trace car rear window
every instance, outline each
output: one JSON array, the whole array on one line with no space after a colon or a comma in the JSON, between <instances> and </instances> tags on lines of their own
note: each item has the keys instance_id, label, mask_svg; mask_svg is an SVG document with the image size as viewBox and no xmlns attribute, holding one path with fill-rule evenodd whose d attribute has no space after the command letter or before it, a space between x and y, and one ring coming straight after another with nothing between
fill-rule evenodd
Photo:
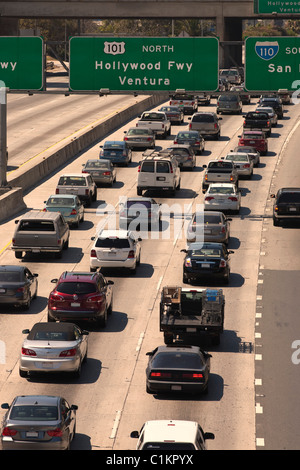
<instances>
[{"instance_id":1,"label":"car rear window","mask_svg":"<svg viewBox=\"0 0 300 470\"><path fill-rule=\"evenodd\" d=\"M57 407L53 406L35 405L15 405L12 409L9 418L13 420L24 421L53 421L58 420L58 411Z\"/></svg>"},{"instance_id":2,"label":"car rear window","mask_svg":"<svg viewBox=\"0 0 300 470\"><path fill-rule=\"evenodd\" d=\"M151 202L149 201L127 201L127 208L135 208L134 206L136 206L136 209L139 210L140 207L143 206L147 208L151 208Z\"/></svg>"},{"instance_id":3,"label":"car rear window","mask_svg":"<svg viewBox=\"0 0 300 470\"><path fill-rule=\"evenodd\" d=\"M153 131L151 129L143 128L137 128L135 129L130 129L127 133L127 135L143 135L147 134L149 135L153 135Z\"/></svg>"},{"instance_id":4,"label":"car rear window","mask_svg":"<svg viewBox=\"0 0 300 470\"><path fill-rule=\"evenodd\" d=\"M197 114L193 116L192 121L193 122L200 122L209 123L214 122L214 116L209 114Z\"/></svg>"},{"instance_id":5,"label":"car rear window","mask_svg":"<svg viewBox=\"0 0 300 470\"><path fill-rule=\"evenodd\" d=\"M111 163L112 162L107 162L99 160L98 162L98 160L94 162L87 162L87 165L86 163L85 168L92 169L105 168L110 167Z\"/></svg>"},{"instance_id":6,"label":"car rear window","mask_svg":"<svg viewBox=\"0 0 300 470\"><path fill-rule=\"evenodd\" d=\"M190 369L199 368L203 365L201 358L198 354L192 353L183 353L179 351L173 352L164 352L158 353L152 362L152 367L155 368L186 368Z\"/></svg>"},{"instance_id":7,"label":"car rear window","mask_svg":"<svg viewBox=\"0 0 300 470\"><path fill-rule=\"evenodd\" d=\"M234 95L222 95L219 97L219 101L226 101L233 102L238 101L238 96Z\"/></svg>"},{"instance_id":8,"label":"car rear window","mask_svg":"<svg viewBox=\"0 0 300 470\"><path fill-rule=\"evenodd\" d=\"M261 134L244 134L243 137L244 139L253 140L259 140L263 139L263 135Z\"/></svg>"},{"instance_id":9,"label":"car rear window","mask_svg":"<svg viewBox=\"0 0 300 470\"><path fill-rule=\"evenodd\" d=\"M204 248L202 249L198 249L192 250L192 256L195 257L211 256L212 257L220 257L221 255L221 250L217 248Z\"/></svg>"},{"instance_id":10,"label":"car rear window","mask_svg":"<svg viewBox=\"0 0 300 470\"><path fill-rule=\"evenodd\" d=\"M58 292L66 294L86 294L93 293L97 291L97 287L95 283L87 282L74 282L70 281L72 282L63 282L59 283L56 289Z\"/></svg>"},{"instance_id":11,"label":"car rear window","mask_svg":"<svg viewBox=\"0 0 300 470\"><path fill-rule=\"evenodd\" d=\"M300 191L298 192L284 193L279 196L278 203L300 203Z\"/></svg>"},{"instance_id":12,"label":"car rear window","mask_svg":"<svg viewBox=\"0 0 300 470\"><path fill-rule=\"evenodd\" d=\"M55 229L53 221L39 220L23 220L22 222L21 220L18 231L24 231L43 232L55 232Z\"/></svg>"},{"instance_id":13,"label":"car rear window","mask_svg":"<svg viewBox=\"0 0 300 470\"><path fill-rule=\"evenodd\" d=\"M20 282L21 280L21 276L20 272L12 272L7 271L3 272L0 272L0 282Z\"/></svg>"},{"instance_id":14,"label":"car rear window","mask_svg":"<svg viewBox=\"0 0 300 470\"><path fill-rule=\"evenodd\" d=\"M130 244L128 239L124 238L109 238L101 239L103 238L98 238L95 245L98 248L114 248L119 249L126 248L130 248Z\"/></svg>"},{"instance_id":15,"label":"car rear window","mask_svg":"<svg viewBox=\"0 0 300 470\"><path fill-rule=\"evenodd\" d=\"M204 214L204 218L202 214L196 214L194 218L193 219L196 223L207 224L218 224L222 223L222 220L220 216L218 215L212 215Z\"/></svg>"},{"instance_id":16,"label":"car rear window","mask_svg":"<svg viewBox=\"0 0 300 470\"><path fill-rule=\"evenodd\" d=\"M60 186L85 186L86 184L86 180L83 176L83 178L79 177L72 177L66 176L64 177L60 177L58 184Z\"/></svg>"},{"instance_id":17,"label":"car rear window","mask_svg":"<svg viewBox=\"0 0 300 470\"><path fill-rule=\"evenodd\" d=\"M143 162L141 166L141 172L154 173L154 162Z\"/></svg>"},{"instance_id":18,"label":"car rear window","mask_svg":"<svg viewBox=\"0 0 300 470\"><path fill-rule=\"evenodd\" d=\"M68 206L73 205L75 201L74 200L73 198L54 197L53 198L49 198L47 202L47 205L60 206Z\"/></svg>"},{"instance_id":19,"label":"car rear window","mask_svg":"<svg viewBox=\"0 0 300 470\"><path fill-rule=\"evenodd\" d=\"M170 166L168 162L157 162L157 166L156 169L157 173L170 173Z\"/></svg>"}]
</instances>

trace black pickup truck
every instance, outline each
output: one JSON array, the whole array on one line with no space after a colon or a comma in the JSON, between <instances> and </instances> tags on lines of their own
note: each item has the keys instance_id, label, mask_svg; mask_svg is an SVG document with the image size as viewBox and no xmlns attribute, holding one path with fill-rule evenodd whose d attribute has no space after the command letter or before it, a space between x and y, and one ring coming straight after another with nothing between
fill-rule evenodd
<instances>
[{"instance_id":1,"label":"black pickup truck","mask_svg":"<svg viewBox=\"0 0 300 470\"><path fill-rule=\"evenodd\" d=\"M176 337L187 341L195 338L199 340L202 334L209 335L213 345L219 345L220 341L220 334L223 332L225 299L222 289L192 289L175 286L167 286L162 288L160 306L160 330L164 335L164 340L165 344L172 344Z\"/></svg>"},{"instance_id":2,"label":"black pickup truck","mask_svg":"<svg viewBox=\"0 0 300 470\"><path fill-rule=\"evenodd\" d=\"M271 132L271 122L267 113L259 112L253 111L255 112L248 112L245 117L243 124L243 128L245 129L252 130L260 130L266 133L267 136L270 136Z\"/></svg>"}]
</instances>

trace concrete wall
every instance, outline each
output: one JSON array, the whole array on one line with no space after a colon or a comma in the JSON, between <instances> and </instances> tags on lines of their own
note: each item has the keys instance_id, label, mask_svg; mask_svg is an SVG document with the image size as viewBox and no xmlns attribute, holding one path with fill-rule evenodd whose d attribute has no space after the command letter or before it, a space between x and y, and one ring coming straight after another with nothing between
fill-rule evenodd
<instances>
[{"instance_id":1,"label":"concrete wall","mask_svg":"<svg viewBox=\"0 0 300 470\"><path fill-rule=\"evenodd\" d=\"M23 192L38 184L41 180L57 170L81 152L98 141L104 138L106 135L140 114L145 110L157 106L158 104L167 100L169 95L161 94L147 97L104 121L102 120L81 132L75 134L64 144L58 144L43 152L40 156L8 175L8 185L14 187L11 191L0 197L0 223L8 218L13 216L22 210L26 207L23 201Z\"/></svg>"}]
</instances>

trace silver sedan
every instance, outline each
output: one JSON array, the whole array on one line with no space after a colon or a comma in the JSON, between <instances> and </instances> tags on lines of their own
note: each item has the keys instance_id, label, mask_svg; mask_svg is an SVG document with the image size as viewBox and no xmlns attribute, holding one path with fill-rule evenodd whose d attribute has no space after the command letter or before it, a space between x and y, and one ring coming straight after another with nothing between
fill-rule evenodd
<instances>
[{"instance_id":1,"label":"silver sedan","mask_svg":"<svg viewBox=\"0 0 300 470\"><path fill-rule=\"evenodd\" d=\"M101 159L89 159L83 166L82 173L88 173L92 176L93 180L96 184L96 185L101 184L108 184L112 186L116 180L116 174L117 170L110 160Z\"/></svg>"},{"instance_id":2,"label":"silver sedan","mask_svg":"<svg viewBox=\"0 0 300 470\"><path fill-rule=\"evenodd\" d=\"M20 357L19 373L21 377L27 377L33 373L72 373L77 377L80 375L82 362L87 358L88 341L87 338L88 332L79 328L78 326L72 323L65 323L41 322L34 325L31 330L23 330L23 334L27 334L27 338L23 342Z\"/></svg>"},{"instance_id":3,"label":"silver sedan","mask_svg":"<svg viewBox=\"0 0 300 470\"><path fill-rule=\"evenodd\" d=\"M230 236L230 222L232 219L225 216L222 212L216 211L207 211L203 212L197 212L193 213L191 220L187 228L187 243L198 241L223 243L228 244Z\"/></svg>"},{"instance_id":4,"label":"silver sedan","mask_svg":"<svg viewBox=\"0 0 300 470\"><path fill-rule=\"evenodd\" d=\"M249 158L249 156L245 153L236 153L232 152L223 158L224 161L232 161L235 167L239 177L244 177L251 178L253 174L253 160Z\"/></svg>"},{"instance_id":5,"label":"silver sedan","mask_svg":"<svg viewBox=\"0 0 300 470\"><path fill-rule=\"evenodd\" d=\"M127 131L125 131L125 135L124 140L128 148L138 148L149 149L147 148L154 149L155 147L155 134L153 130L145 127L139 128L131 128Z\"/></svg>"},{"instance_id":6,"label":"silver sedan","mask_svg":"<svg viewBox=\"0 0 300 470\"><path fill-rule=\"evenodd\" d=\"M7 410L2 423L1 432L1 442L3 450L69 450L76 431L76 415L77 405L70 405L64 398L59 396L37 395L23 395L15 397L10 406L8 403L2 403L1 408Z\"/></svg>"}]
</instances>

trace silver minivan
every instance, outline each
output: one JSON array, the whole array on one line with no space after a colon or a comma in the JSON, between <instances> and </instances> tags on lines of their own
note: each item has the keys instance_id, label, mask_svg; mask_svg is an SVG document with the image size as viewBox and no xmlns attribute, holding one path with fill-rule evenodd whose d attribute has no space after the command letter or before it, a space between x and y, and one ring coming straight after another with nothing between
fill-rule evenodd
<instances>
[{"instance_id":1,"label":"silver minivan","mask_svg":"<svg viewBox=\"0 0 300 470\"><path fill-rule=\"evenodd\" d=\"M171 191L173 196L176 191L180 189L181 178L179 165L175 156L162 156L157 154L147 156L141 161L138 169L137 188L137 195L141 197L143 190L164 190Z\"/></svg>"},{"instance_id":2,"label":"silver minivan","mask_svg":"<svg viewBox=\"0 0 300 470\"><path fill-rule=\"evenodd\" d=\"M190 119L189 130L194 130L198 131L203 136L211 135L217 139L219 139L221 130L219 121L223 119L219 117L213 112L198 112L193 115Z\"/></svg>"}]
</instances>

